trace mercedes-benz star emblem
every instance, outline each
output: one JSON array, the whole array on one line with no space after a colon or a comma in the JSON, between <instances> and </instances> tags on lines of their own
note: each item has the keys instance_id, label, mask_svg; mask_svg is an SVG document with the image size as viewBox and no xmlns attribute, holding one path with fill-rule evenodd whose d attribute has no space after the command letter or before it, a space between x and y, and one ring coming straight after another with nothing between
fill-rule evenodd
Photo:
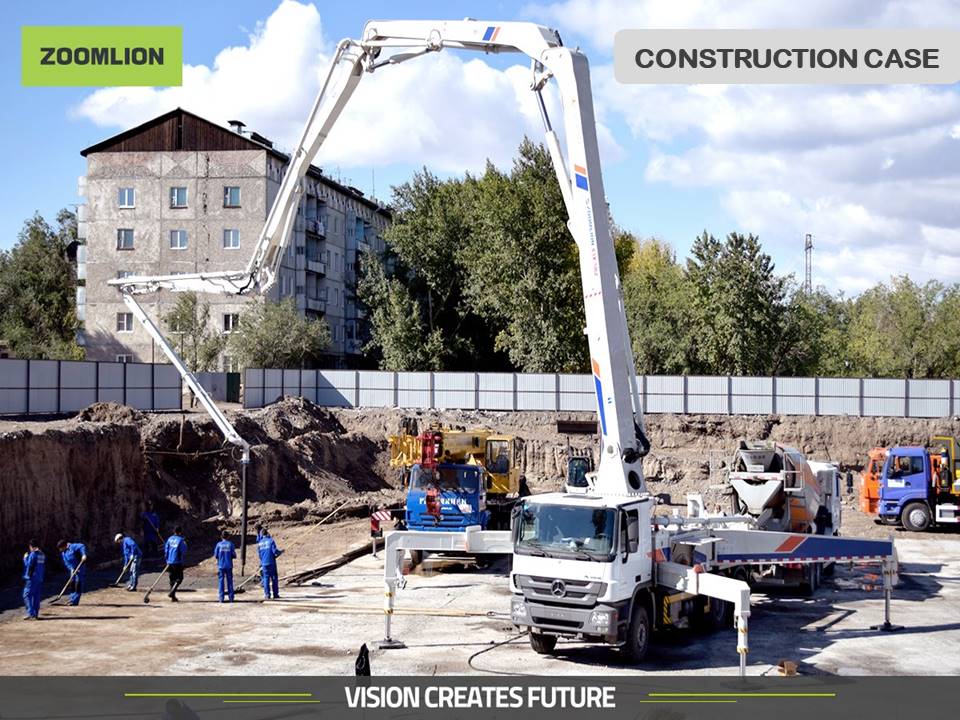
<instances>
[{"instance_id":1,"label":"mercedes-benz star emblem","mask_svg":"<svg viewBox=\"0 0 960 720\"><path fill-rule=\"evenodd\" d=\"M556 597L561 598L565 596L566 590L565 584L563 580L557 579L552 583L551 587L551 591L552 595Z\"/></svg>"}]
</instances>

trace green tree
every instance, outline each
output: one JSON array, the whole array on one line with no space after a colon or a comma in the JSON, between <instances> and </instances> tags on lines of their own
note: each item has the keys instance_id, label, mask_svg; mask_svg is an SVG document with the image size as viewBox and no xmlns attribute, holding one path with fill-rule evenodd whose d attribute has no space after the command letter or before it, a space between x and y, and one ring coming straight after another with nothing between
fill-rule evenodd
<instances>
[{"instance_id":1,"label":"green tree","mask_svg":"<svg viewBox=\"0 0 960 720\"><path fill-rule=\"evenodd\" d=\"M195 292L179 292L173 308L162 317L170 335L168 339L192 372L208 372L216 369L217 360L226 345L226 337L210 328L210 306L208 302L200 302Z\"/></svg>"},{"instance_id":2,"label":"green tree","mask_svg":"<svg viewBox=\"0 0 960 720\"><path fill-rule=\"evenodd\" d=\"M696 361L696 329L693 324L692 291L683 269L676 261L673 249L666 242L651 238L639 244L634 251L622 275L625 310L638 374L678 374L687 372Z\"/></svg>"},{"instance_id":3,"label":"green tree","mask_svg":"<svg viewBox=\"0 0 960 720\"><path fill-rule=\"evenodd\" d=\"M358 296L364 300L371 339L364 347L364 352L378 353L381 358L380 369L395 371L441 370L446 352L441 332L436 329L430 332L425 331L422 312L419 301L413 298L407 286L397 278L389 278L381 261L371 251L364 255L361 265L362 271L358 286Z\"/></svg>"},{"instance_id":4,"label":"green tree","mask_svg":"<svg viewBox=\"0 0 960 720\"><path fill-rule=\"evenodd\" d=\"M483 176L471 184L474 192L472 230L469 247L464 255L468 281L465 293L472 308L496 331L495 348L506 353L514 367L525 372L585 372L588 368L587 343L583 335L584 312L578 250L566 226L567 214L549 153L544 146L524 139L509 174L500 172L489 163Z\"/></svg>"},{"instance_id":5,"label":"green tree","mask_svg":"<svg viewBox=\"0 0 960 720\"><path fill-rule=\"evenodd\" d=\"M704 231L694 242L687 265L687 276L692 287L698 350L698 366L695 371L721 374L744 375L768 375L776 369L776 349L779 345L786 310L787 278L776 275L773 261L762 249L758 238L752 234L730 233L723 242Z\"/></svg>"},{"instance_id":6,"label":"green tree","mask_svg":"<svg viewBox=\"0 0 960 720\"><path fill-rule=\"evenodd\" d=\"M230 335L228 347L243 368L255 367L266 368L298 368L319 364L330 343L330 333L326 321L306 318L299 311L291 297L277 303L261 298L250 303L247 310L240 315L238 329Z\"/></svg>"},{"instance_id":7,"label":"green tree","mask_svg":"<svg viewBox=\"0 0 960 720\"><path fill-rule=\"evenodd\" d=\"M473 369L502 365L502 359L490 357L493 343L491 330L476 314L463 295L471 268L465 267L462 254L471 234L469 204L472 200L467 180L441 180L424 168L408 182L393 188L394 221L384 235L390 248L388 284L393 301L392 312L409 311L418 314L404 323L407 336L400 339L397 329L390 324L371 325L372 342L368 347L390 353L389 363L401 363L400 369L411 369L415 367ZM361 283L358 287L358 297L364 306L374 309L384 300L383 288L375 283ZM411 354L399 350L411 342L421 345ZM377 333L387 333L391 337L382 337Z\"/></svg>"},{"instance_id":8,"label":"green tree","mask_svg":"<svg viewBox=\"0 0 960 720\"><path fill-rule=\"evenodd\" d=\"M949 294L941 283L932 281L920 286L905 276L893 278L891 285L880 284L864 292L853 304L849 335L849 343L851 358L857 371L865 375L881 377L935 377L947 372L951 365L956 366L955 355L950 357L951 348L956 348L956 340L939 336L947 328L937 326L937 321L945 319L938 306L956 308L955 288ZM956 319L951 326L956 328Z\"/></svg>"},{"instance_id":9,"label":"green tree","mask_svg":"<svg viewBox=\"0 0 960 720\"><path fill-rule=\"evenodd\" d=\"M37 213L25 223L13 248L8 251L0 251L0 323L0 336L17 356L32 358L65 359L83 359L83 350L76 342L77 323L75 302L77 282L74 267L66 256L67 248L76 238L76 216L65 208L56 215L57 227L53 228Z\"/></svg>"}]
</instances>

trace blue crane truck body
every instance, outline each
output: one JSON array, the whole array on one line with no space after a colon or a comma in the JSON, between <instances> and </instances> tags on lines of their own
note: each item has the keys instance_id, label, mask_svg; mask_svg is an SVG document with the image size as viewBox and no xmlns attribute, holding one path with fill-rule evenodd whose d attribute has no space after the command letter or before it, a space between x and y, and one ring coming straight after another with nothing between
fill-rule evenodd
<instances>
[{"instance_id":1,"label":"blue crane truck body","mask_svg":"<svg viewBox=\"0 0 960 720\"><path fill-rule=\"evenodd\" d=\"M432 468L417 463L410 468L406 501L406 525L409 530L428 531L458 531L474 525L487 529L491 513L486 508L486 490L483 467L467 464L441 463Z\"/></svg>"}]
</instances>

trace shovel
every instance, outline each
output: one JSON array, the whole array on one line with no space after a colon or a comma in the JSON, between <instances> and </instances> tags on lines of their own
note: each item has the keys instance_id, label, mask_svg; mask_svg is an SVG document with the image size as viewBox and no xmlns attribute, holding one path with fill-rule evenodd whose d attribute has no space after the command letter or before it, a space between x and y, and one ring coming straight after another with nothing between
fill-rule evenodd
<instances>
[{"instance_id":1,"label":"shovel","mask_svg":"<svg viewBox=\"0 0 960 720\"><path fill-rule=\"evenodd\" d=\"M70 586L86 559L81 559L80 563L76 567L72 572L67 582L63 587L59 594L50 602L50 605L56 604L59 601Z\"/></svg>"},{"instance_id":2,"label":"shovel","mask_svg":"<svg viewBox=\"0 0 960 720\"><path fill-rule=\"evenodd\" d=\"M150 595L160 580L166 573L170 565L165 565L164 568L158 576L157 578L147 591L143 599L143 603L149 604L149 599Z\"/></svg>"},{"instance_id":3,"label":"shovel","mask_svg":"<svg viewBox=\"0 0 960 720\"><path fill-rule=\"evenodd\" d=\"M122 578L132 564L134 558L131 558L124 566L120 574L115 582L111 584L111 587L120 587Z\"/></svg>"}]
</instances>

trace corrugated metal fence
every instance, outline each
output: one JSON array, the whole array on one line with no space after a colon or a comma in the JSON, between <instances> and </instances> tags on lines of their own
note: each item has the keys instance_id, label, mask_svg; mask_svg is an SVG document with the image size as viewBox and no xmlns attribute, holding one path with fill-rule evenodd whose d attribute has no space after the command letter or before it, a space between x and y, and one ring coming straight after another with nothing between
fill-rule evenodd
<instances>
[{"instance_id":1,"label":"corrugated metal fence","mask_svg":"<svg viewBox=\"0 0 960 720\"><path fill-rule=\"evenodd\" d=\"M486 373L247 369L244 380L244 407L262 407L285 395L301 396L322 406L349 407L389 407L455 409L595 411L593 381L590 375ZM640 378L643 405L646 413L837 415L908 417L948 417L960 410L960 383L954 380L916 380L853 378L794 378L706 376L646 376Z\"/></svg>"},{"instance_id":2,"label":"corrugated metal fence","mask_svg":"<svg viewBox=\"0 0 960 720\"><path fill-rule=\"evenodd\" d=\"M0 414L49 414L75 412L95 402L111 401L143 410L158 410L177 409L181 408L181 377L172 365L160 364L12 359L0 359Z\"/></svg>"}]
</instances>

